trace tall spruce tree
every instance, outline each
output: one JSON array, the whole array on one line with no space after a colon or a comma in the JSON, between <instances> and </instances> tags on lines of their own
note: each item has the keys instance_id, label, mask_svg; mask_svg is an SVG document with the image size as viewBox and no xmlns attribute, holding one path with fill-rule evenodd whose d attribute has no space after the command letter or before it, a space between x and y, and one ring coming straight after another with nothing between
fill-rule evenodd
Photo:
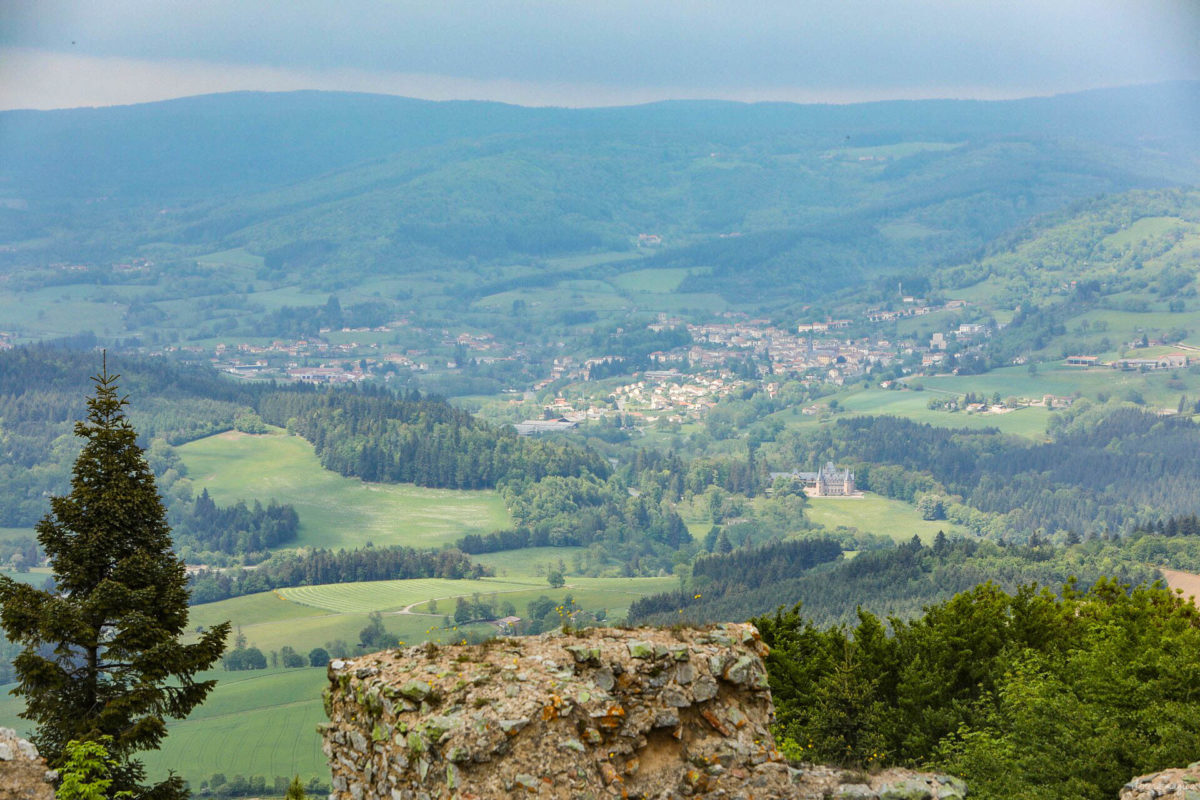
<instances>
[{"instance_id":1,"label":"tall spruce tree","mask_svg":"<svg viewBox=\"0 0 1200 800\"><path fill-rule=\"evenodd\" d=\"M145 787L143 765L133 757L139 751L157 748L166 734L165 717L182 718L203 701L216 682L195 680L196 673L211 666L222 654L229 624L216 625L192 644L182 643L189 613L184 563L174 555L165 511L136 434L123 413L128 399L118 395L116 375L109 375L105 364L87 404L87 420L76 423L75 434L85 440L73 471L70 495L51 498L51 512L37 524L37 537L53 568L56 590L48 593L0 576L0 621L9 639L25 647L13 662L18 681L14 694L23 695L27 706L21 716L38 724L34 740L53 768L64 764L70 741L98 741L111 736L110 753L116 760L110 792L133 791L138 799L163 800L187 796L182 781L176 776Z\"/></svg>"}]
</instances>

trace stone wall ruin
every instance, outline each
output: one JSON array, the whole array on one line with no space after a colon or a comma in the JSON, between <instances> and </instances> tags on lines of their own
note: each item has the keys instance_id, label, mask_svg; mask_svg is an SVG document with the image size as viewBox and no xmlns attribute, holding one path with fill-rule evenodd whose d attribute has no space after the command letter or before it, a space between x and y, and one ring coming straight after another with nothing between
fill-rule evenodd
<instances>
[{"instance_id":1,"label":"stone wall ruin","mask_svg":"<svg viewBox=\"0 0 1200 800\"><path fill-rule=\"evenodd\" d=\"M868 778L821 767L795 769L784 763L768 728L773 713L764 662L767 648L751 624L730 624L702 629L599 629L451 647L426 645L331 662L325 704L330 722L322 727L332 772L333 800L412 800L526 797L559 798L808 798L837 797L890 800L927 800L965 797L965 787L954 778L893 771Z\"/></svg>"}]
</instances>

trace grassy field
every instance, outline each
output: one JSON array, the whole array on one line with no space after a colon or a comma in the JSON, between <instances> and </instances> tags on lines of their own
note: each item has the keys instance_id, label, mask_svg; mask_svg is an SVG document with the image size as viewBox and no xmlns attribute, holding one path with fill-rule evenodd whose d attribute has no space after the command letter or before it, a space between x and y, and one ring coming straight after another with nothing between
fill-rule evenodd
<instances>
[{"instance_id":1,"label":"grassy field","mask_svg":"<svg viewBox=\"0 0 1200 800\"><path fill-rule=\"evenodd\" d=\"M1200 376L1185 370L1167 370L1144 373L1103 368L1093 369L1043 363L1033 375L1024 367L1000 368L981 375L962 376L946 375L913 377L907 383L920 385L924 391L890 391L877 388L848 387L832 397L840 407L839 415L891 415L940 427L973 429L993 427L1002 432L1043 441L1052 411L1042 406L1026 406L1002 413L970 413L928 409L929 400L973 393L991 398L998 393L1003 400L1011 397L1039 401L1045 396L1071 397L1077 394L1092 401L1102 398L1131 399L1140 397L1148 408L1175 408L1182 394L1194 401L1200 395ZM803 415L796 409L789 409L773 415L789 427L809 427L827 422L828 418ZM824 398L818 405L827 405L829 401Z\"/></svg>"},{"instance_id":2,"label":"grassy field","mask_svg":"<svg viewBox=\"0 0 1200 800\"><path fill-rule=\"evenodd\" d=\"M0 574L10 578L15 581L32 585L36 587L41 587L44 582L51 577L51 570L47 567L35 567L26 572L19 572L11 570L0 570Z\"/></svg>"},{"instance_id":3,"label":"grassy field","mask_svg":"<svg viewBox=\"0 0 1200 800\"><path fill-rule=\"evenodd\" d=\"M187 720L170 721L162 750L142 754L149 780L163 779L171 769L196 787L215 773L267 776L269 784L274 776L318 777L327 782L330 775L315 726L325 719L319 694L327 681L324 668L283 669L236 673L217 671L201 674L202 678L215 678L219 682L209 697ZM10 686L0 686L0 725L27 735L33 726L18 717L23 704L7 694Z\"/></svg>"},{"instance_id":4,"label":"grassy field","mask_svg":"<svg viewBox=\"0 0 1200 800\"><path fill-rule=\"evenodd\" d=\"M327 681L325 668L305 668L286 670L265 670L240 673L218 672L209 675L219 680L217 690L188 719L171 723L164 748L144 759L151 776L162 777L172 768L196 786L216 772L232 775L266 775L269 784L275 775L328 778L328 769L315 728L324 718L320 694Z\"/></svg>"},{"instance_id":5,"label":"grassy field","mask_svg":"<svg viewBox=\"0 0 1200 800\"><path fill-rule=\"evenodd\" d=\"M625 273L614 278L612 283L621 289L628 291L655 293L666 293L675 291L691 271L685 268L658 269L642 270Z\"/></svg>"},{"instance_id":6,"label":"grassy field","mask_svg":"<svg viewBox=\"0 0 1200 800\"><path fill-rule=\"evenodd\" d=\"M1033 439L1043 439L1050 412L1043 407L1028 407L1001 414L972 414L928 409L929 400L943 393L962 394L973 391L959 385L956 390L944 388L939 383L937 391L889 391L876 388L848 390L834 396L841 408L839 415L863 416L890 415L936 426L954 428L996 428L1003 432ZM799 414L797 410L789 409L772 415L787 426L803 428L823 424L820 417ZM922 378L927 390L934 379Z\"/></svg>"},{"instance_id":7,"label":"grassy field","mask_svg":"<svg viewBox=\"0 0 1200 800\"><path fill-rule=\"evenodd\" d=\"M839 526L852 527L865 532L888 536L899 542L910 540L914 534L919 536L923 542L930 543L940 529L948 535L957 534L967 535L966 531L946 520L936 521L924 521L913 506L904 502L865 492L863 498L810 498L807 513L810 520L829 528L835 528Z\"/></svg>"},{"instance_id":8,"label":"grassy field","mask_svg":"<svg viewBox=\"0 0 1200 800\"><path fill-rule=\"evenodd\" d=\"M274 775L329 778L315 726L324 720L320 696L326 680L323 668L237 672L214 671L206 675L219 681L210 698L188 720L171 722L163 750L145 757L150 778L162 778L170 768L197 786L216 772L266 776L269 784ZM522 584L514 581L420 581L387 583L410 583L406 597L398 590L389 593L372 584L314 587L317 599L330 605L340 603L355 610L340 613L293 602L283 596L287 589L192 607L189 625L206 627L228 619L238 626L249 642L268 653L288 644L303 654L337 638L354 645L367 621L367 611L389 607L414 595L423 601L416 610L425 612L428 599L445 595L500 592L523 616L528 602L544 594L558 603L570 595L586 610L607 609L610 618L623 617L634 598L678 586L677 578L568 578L568 586L553 590L542 581ZM441 615L454 610L453 601L442 601L435 615L384 613L385 629L408 645L431 639L443 642L457 641L467 630L487 632L490 625L443 629ZM0 688L0 725L26 731L29 726L17 717L22 705ZM498 561L519 565L518 552L493 555ZM370 596L382 598L379 605L368 602ZM364 594L355 594L355 587L368 589Z\"/></svg>"},{"instance_id":9,"label":"grassy field","mask_svg":"<svg viewBox=\"0 0 1200 800\"><path fill-rule=\"evenodd\" d=\"M372 484L324 470L308 442L277 430L268 435L249 435L230 431L183 445L178 449L198 490L205 487L219 504L255 499L294 504L301 518L300 530L293 546L337 548L363 546L369 541L379 546L399 544L428 547L450 543L468 532L484 533L511 526L511 521L497 493L490 491L463 491L423 488L410 485Z\"/></svg>"},{"instance_id":10,"label":"grassy field","mask_svg":"<svg viewBox=\"0 0 1200 800\"><path fill-rule=\"evenodd\" d=\"M1200 575L1181 571L1160 568L1168 587L1179 592L1184 596L1192 599L1194 603L1200 604Z\"/></svg>"},{"instance_id":11,"label":"grassy field","mask_svg":"<svg viewBox=\"0 0 1200 800\"><path fill-rule=\"evenodd\" d=\"M430 599L449 598L477 593L485 594L526 590L537 585L530 581L521 582L486 578L477 580L418 579L351 583L286 588L277 590L279 596L291 602L339 613L364 613L376 610L392 610Z\"/></svg>"},{"instance_id":12,"label":"grassy field","mask_svg":"<svg viewBox=\"0 0 1200 800\"><path fill-rule=\"evenodd\" d=\"M547 574L550 568L557 568L560 561L569 569L575 554L583 552L586 548L580 547L542 547L483 554L472 556L473 560L494 570L497 577L502 578L513 576L542 579Z\"/></svg>"},{"instance_id":13,"label":"grassy field","mask_svg":"<svg viewBox=\"0 0 1200 800\"><path fill-rule=\"evenodd\" d=\"M1076 392L1094 401L1101 394L1120 399L1136 392L1151 406L1174 408L1181 393L1195 397L1200 391L1200 377L1185 370L1172 371L1167 370L1144 373L1098 368L1085 368L1062 365L1040 365L1036 374L1031 376L1025 367L1010 367L975 376L941 376L919 379L926 389L963 393L969 391L991 395L997 391L1004 397L1015 395L1021 397L1037 398L1047 394L1070 396ZM1141 351L1131 351L1134 358Z\"/></svg>"}]
</instances>

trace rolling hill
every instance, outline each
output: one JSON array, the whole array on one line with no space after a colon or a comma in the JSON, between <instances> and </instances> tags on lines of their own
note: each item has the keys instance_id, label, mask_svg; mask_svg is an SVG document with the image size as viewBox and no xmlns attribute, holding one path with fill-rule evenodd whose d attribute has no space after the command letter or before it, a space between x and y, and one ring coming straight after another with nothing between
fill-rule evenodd
<instances>
[{"instance_id":1,"label":"rolling hill","mask_svg":"<svg viewBox=\"0 0 1200 800\"><path fill-rule=\"evenodd\" d=\"M967 258L994 238L1034 216L1101 193L1195 181L1200 85L1182 83L1006 102L926 101L834 106L677 102L613 109L533 109L489 103L438 103L383 96L313 93L214 95L129 107L0 113L0 244L0 268L19 286L61 285L72 278L38 272L59 261L103 265L143 258L156 267L132 282L143 287L192 270L198 256L235 250L249 255L229 277L241 291L304 285L324 292L378 277L404 277L409 285L380 292L400 306L456 308L490 283L545 281L544 258L606 252L617 273L645 268L712 267L684 279L681 289L759 306L813 298L878 275ZM168 314L165 297L150 297L155 309ZM618 253L646 256L617 262Z\"/></svg>"}]
</instances>

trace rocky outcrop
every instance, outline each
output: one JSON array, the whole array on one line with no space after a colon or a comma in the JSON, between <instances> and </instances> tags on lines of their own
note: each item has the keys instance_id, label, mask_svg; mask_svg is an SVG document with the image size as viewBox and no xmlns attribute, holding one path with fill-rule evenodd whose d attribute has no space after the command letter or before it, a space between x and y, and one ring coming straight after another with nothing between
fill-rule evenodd
<instances>
[{"instance_id":1,"label":"rocky outcrop","mask_svg":"<svg viewBox=\"0 0 1200 800\"><path fill-rule=\"evenodd\" d=\"M31 743L18 737L14 730L0 727L0 800L53 800L55 793L51 781L57 779L55 773L48 771L45 762Z\"/></svg>"},{"instance_id":2,"label":"rocky outcrop","mask_svg":"<svg viewBox=\"0 0 1200 800\"><path fill-rule=\"evenodd\" d=\"M1138 777L1131 781L1122 788L1119 795L1120 800L1200 800L1200 762L1196 762L1185 768L1171 769Z\"/></svg>"},{"instance_id":3,"label":"rocky outcrop","mask_svg":"<svg viewBox=\"0 0 1200 800\"><path fill-rule=\"evenodd\" d=\"M827 767L791 768L781 759L768 727L773 710L763 659L767 651L754 626L734 624L704 629L600 629L452 647L426 645L330 663L325 701L330 723L323 726L325 750L330 759L334 800L429 800L449 797L638 798L862 798L866 800L927 800L965 797L965 786L952 778L896 772L856 777Z\"/></svg>"}]
</instances>

